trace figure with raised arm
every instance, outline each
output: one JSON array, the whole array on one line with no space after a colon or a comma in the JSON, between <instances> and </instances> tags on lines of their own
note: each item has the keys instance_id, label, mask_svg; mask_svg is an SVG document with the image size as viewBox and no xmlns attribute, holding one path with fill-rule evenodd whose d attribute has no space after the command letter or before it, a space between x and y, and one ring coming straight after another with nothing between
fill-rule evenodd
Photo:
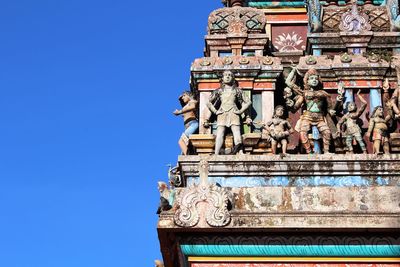
<instances>
[{"instance_id":1,"label":"figure with raised arm","mask_svg":"<svg viewBox=\"0 0 400 267\"><path fill-rule=\"evenodd\" d=\"M387 126L388 121L392 119L390 115L384 116L384 111L382 106L376 106L373 111L370 118L369 125L366 135L373 143L373 154L382 154L380 149L382 145L383 151L386 155L390 153L389 141L388 124Z\"/></svg>"},{"instance_id":2,"label":"figure with raised arm","mask_svg":"<svg viewBox=\"0 0 400 267\"><path fill-rule=\"evenodd\" d=\"M207 104L208 109L217 116L217 126L215 150L216 155L220 154L224 140L226 128L230 128L232 132L234 140L234 147L231 154L235 154L242 150L241 124L242 126L241 115L251 106L251 102L241 89L238 88L234 75L232 71L227 70L222 73L221 86L219 89L213 91ZM205 128L210 126L209 120L207 118L204 124ZM247 118L247 123L249 123L250 118Z\"/></svg>"},{"instance_id":3,"label":"figure with raised arm","mask_svg":"<svg viewBox=\"0 0 400 267\"><path fill-rule=\"evenodd\" d=\"M357 141L360 147L365 155L367 151L364 141L363 141L361 129L358 124L358 120L364 111L367 105L366 101L360 94L360 89L357 93L357 95L361 103L362 103L360 108L357 108L355 102L349 102L347 106L348 111L339 121L337 125L338 132L337 135L339 135L341 130L344 125L345 127L343 134L345 137L346 146L347 146L348 153L353 154L353 138Z\"/></svg>"},{"instance_id":4,"label":"figure with raised arm","mask_svg":"<svg viewBox=\"0 0 400 267\"><path fill-rule=\"evenodd\" d=\"M333 116L337 112L333 109L329 94L323 90L323 85L317 70L313 69L309 69L304 76L304 88L303 90L293 82L294 80L292 76L296 74L297 70L294 66L291 71L286 80L286 85L299 95L291 109L295 111L302 107L305 108L304 109L296 128L300 134L300 140L307 154L312 153L310 141L308 137L308 133L311 129L312 126L316 126L319 132L322 136L323 148L323 153L329 153L329 149L331 138L331 134L332 132L327 122L326 116ZM336 135L336 128L334 132ZM335 129L334 125L332 125Z\"/></svg>"},{"instance_id":5,"label":"figure with raised arm","mask_svg":"<svg viewBox=\"0 0 400 267\"><path fill-rule=\"evenodd\" d=\"M192 134L196 133L199 127L198 118L197 120L196 111L198 102L194 98L191 92L185 91L179 96L179 100L182 107L180 110L176 109L173 113L175 115L182 115L183 117L185 130L182 134L178 142L183 154L186 155L188 151L189 137Z\"/></svg>"}]
</instances>

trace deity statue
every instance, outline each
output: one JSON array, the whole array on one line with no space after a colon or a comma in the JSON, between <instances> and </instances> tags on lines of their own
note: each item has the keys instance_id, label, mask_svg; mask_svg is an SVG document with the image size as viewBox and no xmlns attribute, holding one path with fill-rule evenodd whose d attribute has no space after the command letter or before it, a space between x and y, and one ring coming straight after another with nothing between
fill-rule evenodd
<instances>
[{"instance_id":1,"label":"deity statue","mask_svg":"<svg viewBox=\"0 0 400 267\"><path fill-rule=\"evenodd\" d=\"M329 149L332 131L336 136L336 127L332 121L331 116L335 115L336 112L333 108L329 94L323 90L322 82L318 73L315 69L309 69L304 76L304 90L292 82L294 81L293 76L296 74L297 70L294 66L291 71L286 80L286 84L296 92L299 96L291 109L295 111L303 106L305 108L295 128L300 134L300 140L307 154L312 153L310 141L308 137L308 133L311 129L311 127L315 125L322 137L323 145L323 153L329 153Z\"/></svg>"},{"instance_id":2,"label":"deity statue","mask_svg":"<svg viewBox=\"0 0 400 267\"><path fill-rule=\"evenodd\" d=\"M357 95L362 104L360 108L357 108L355 102L349 102L347 106L348 113L345 114L339 121L337 125L338 130L337 135L339 135L343 125L345 126L345 130L343 132L344 137L345 135L345 140L348 151L348 153L353 153L353 148L352 143L354 138L357 141L360 147L364 154L366 154L367 150L364 142L362 137L362 133L360 128L358 124L358 120L366 108L367 104L366 100L360 95L360 89L357 93Z\"/></svg>"},{"instance_id":3,"label":"deity statue","mask_svg":"<svg viewBox=\"0 0 400 267\"><path fill-rule=\"evenodd\" d=\"M185 130L182 134L180 138L178 143L181 149L183 154L186 155L188 151L189 137L192 134L196 133L199 127L198 120L196 114L196 110L198 102L194 98L191 92L185 91L179 96L179 100L182 107L180 110L176 109L173 113L175 115L182 115L183 117Z\"/></svg>"},{"instance_id":4,"label":"deity statue","mask_svg":"<svg viewBox=\"0 0 400 267\"><path fill-rule=\"evenodd\" d=\"M369 126L366 135L373 143L373 154L381 154L380 148L383 147L383 151L386 155L390 153L388 128L387 122L392 119L390 115L384 116L384 111L382 106L377 106L373 111L369 122Z\"/></svg>"},{"instance_id":5,"label":"deity statue","mask_svg":"<svg viewBox=\"0 0 400 267\"><path fill-rule=\"evenodd\" d=\"M287 150L288 138L293 131L292 127L288 121L284 119L284 114L285 110L283 106L279 105L275 107L272 120L268 121L264 127L267 131L267 132L271 139L271 148L273 154L277 154L277 147L281 145L282 151L282 156L286 155Z\"/></svg>"},{"instance_id":6,"label":"deity statue","mask_svg":"<svg viewBox=\"0 0 400 267\"><path fill-rule=\"evenodd\" d=\"M242 151L241 123L241 115L251 106L251 102L241 89L238 88L233 72L228 70L223 72L221 83L221 87L218 89L213 91L207 104L208 109L217 116L217 126L215 150L215 155L219 155L224 141L225 132L226 128L230 128L232 132L234 140L234 147L231 154L236 154L237 152ZM209 119L206 119L204 124L205 128L210 126ZM250 118L246 118L246 123L250 123Z\"/></svg>"}]
</instances>

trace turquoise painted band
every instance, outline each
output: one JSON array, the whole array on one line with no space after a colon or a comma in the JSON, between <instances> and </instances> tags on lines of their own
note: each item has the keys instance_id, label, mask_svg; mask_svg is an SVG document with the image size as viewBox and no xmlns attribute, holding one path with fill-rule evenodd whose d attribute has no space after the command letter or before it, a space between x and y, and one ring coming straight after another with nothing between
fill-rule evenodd
<instances>
[{"instance_id":1,"label":"turquoise painted band","mask_svg":"<svg viewBox=\"0 0 400 267\"><path fill-rule=\"evenodd\" d=\"M400 255L400 245L181 245L181 249L184 255L189 256L269 256L309 256L330 257L335 256L339 257L343 256L350 257L392 257Z\"/></svg>"}]
</instances>

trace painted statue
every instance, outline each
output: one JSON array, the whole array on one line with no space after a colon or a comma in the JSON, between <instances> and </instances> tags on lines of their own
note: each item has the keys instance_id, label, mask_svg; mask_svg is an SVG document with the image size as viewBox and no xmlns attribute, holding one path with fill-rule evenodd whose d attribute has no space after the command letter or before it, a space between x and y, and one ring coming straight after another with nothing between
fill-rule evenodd
<instances>
[{"instance_id":1,"label":"painted statue","mask_svg":"<svg viewBox=\"0 0 400 267\"><path fill-rule=\"evenodd\" d=\"M158 190L160 194L160 201L159 206L157 210L156 214L160 214L161 212L170 210L172 207L175 197L175 191L173 187L169 188L167 184L165 182L159 181L158 184Z\"/></svg>"},{"instance_id":2,"label":"painted statue","mask_svg":"<svg viewBox=\"0 0 400 267\"><path fill-rule=\"evenodd\" d=\"M232 71L224 71L221 80L221 88L213 91L207 104L208 109L217 116L217 126L215 150L215 154L220 154L224 139L226 128L230 128L232 132L234 140L234 147L231 154L235 154L242 150L241 124L242 126L241 115L251 106L251 102L241 89L238 88L234 75ZM210 126L209 120L207 118L204 124L205 128Z\"/></svg>"},{"instance_id":3,"label":"painted statue","mask_svg":"<svg viewBox=\"0 0 400 267\"><path fill-rule=\"evenodd\" d=\"M331 116L335 115L336 112L333 108L329 94L323 90L322 82L318 73L315 69L309 69L304 76L304 90L301 90L298 85L293 84L293 76L297 73L297 69L293 67L291 72L286 79L286 84L296 92L300 91L299 96L294 104L293 103L292 111L298 110L299 108L304 107L303 112L295 128L300 134L300 140L307 154L312 153L311 147L311 143L309 139L308 134L314 125L322 136L323 148L323 153L329 153L329 149L331 138L331 133L334 132L336 135L336 127L332 121Z\"/></svg>"},{"instance_id":4,"label":"painted statue","mask_svg":"<svg viewBox=\"0 0 400 267\"><path fill-rule=\"evenodd\" d=\"M337 125L338 132L337 135L339 135L339 131L341 131L343 125L346 129L341 133L345 138L345 142L347 147L348 153L353 153L353 139L355 139L359 145L364 154L368 153L367 152L366 146L363 140L362 136L362 132L360 127L358 124L358 120L365 110L367 106L367 102L360 94L360 89L357 93L357 95L361 103L362 103L360 108L357 108L355 102L349 102L347 106L348 111L339 121Z\"/></svg>"},{"instance_id":5,"label":"painted statue","mask_svg":"<svg viewBox=\"0 0 400 267\"><path fill-rule=\"evenodd\" d=\"M196 111L198 102L194 98L191 92L185 91L179 96L179 100L183 109L179 109L181 110L176 109L173 113L175 115L182 115L183 117L185 130L182 134L180 138L178 143L181 149L183 154L186 155L188 151L189 137L190 135L195 133L198 131L199 125L198 120L196 115Z\"/></svg>"},{"instance_id":6,"label":"painted statue","mask_svg":"<svg viewBox=\"0 0 400 267\"><path fill-rule=\"evenodd\" d=\"M389 140L388 126L387 124L391 117L390 115L384 116L384 111L382 106L377 106L373 111L369 122L369 126L366 135L373 143L373 154L381 154L381 146L383 147L383 151L386 155L390 153Z\"/></svg>"},{"instance_id":7,"label":"painted statue","mask_svg":"<svg viewBox=\"0 0 400 267\"><path fill-rule=\"evenodd\" d=\"M286 155L288 142L288 139L291 133L293 133L293 129L288 121L284 119L284 115L285 111L284 107L280 105L275 107L273 116L272 120L268 121L265 126L264 126L267 132L271 139L271 148L273 154L277 154L277 147L281 145L282 151L282 155Z\"/></svg>"}]
</instances>

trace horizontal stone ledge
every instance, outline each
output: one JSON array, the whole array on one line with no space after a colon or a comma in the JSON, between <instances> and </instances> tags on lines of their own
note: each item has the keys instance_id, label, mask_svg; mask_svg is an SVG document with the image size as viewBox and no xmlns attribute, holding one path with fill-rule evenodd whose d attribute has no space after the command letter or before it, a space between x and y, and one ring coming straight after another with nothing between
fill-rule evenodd
<instances>
[{"instance_id":1,"label":"horizontal stone ledge","mask_svg":"<svg viewBox=\"0 0 400 267\"><path fill-rule=\"evenodd\" d=\"M235 230L241 231L246 228L251 229L267 230L278 229L290 229L309 230L325 228L332 228L332 230L344 229L400 229L400 213L331 213L327 214L319 213L261 213L247 213L231 212L231 222L226 226L218 229ZM212 227L201 223L197 226L184 228L175 225L173 217L173 213L163 213L160 217L158 224L159 229L167 228L186 229L217 229L216 227Z\"/></svg>"},{"instance_id":2,"label":"horizontal stone ledge","mask_svg":"<svg viewBox=\"0 0 400 267\"><path fill-rule=\"evenodd\" d=\"M297 176L315 176L319 175L324 176L358 175L381 176L400 176L400 154L381 155L367 154L341 155L337 154L305 155L288 155L282 158L278 155L248 155L203 155L179 156L178 162L182 172L182 177L194 176L198 176L198 165L201 160L207 161L209 165L208 176L274 176L278 175Z\"/></svg>"}]
</instances>

